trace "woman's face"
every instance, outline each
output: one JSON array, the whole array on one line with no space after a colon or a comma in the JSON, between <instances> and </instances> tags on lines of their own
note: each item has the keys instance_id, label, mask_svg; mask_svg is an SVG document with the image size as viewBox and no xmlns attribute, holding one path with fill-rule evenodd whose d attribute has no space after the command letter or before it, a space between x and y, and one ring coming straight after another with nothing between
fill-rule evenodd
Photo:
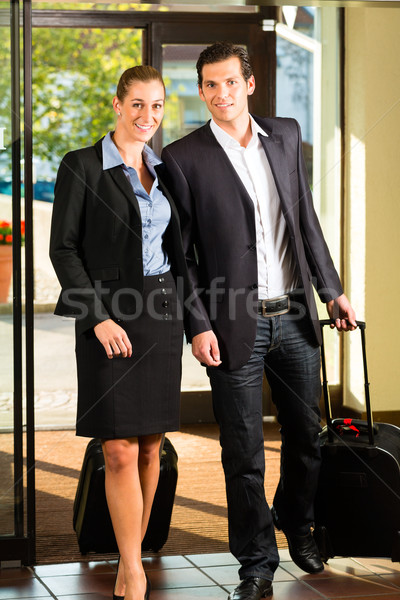
<instances>
[{"instance_id":1,"label":"woman's face","mask_svg":"<svg viewBox=\"0 0 400 600\"><path fill-rule=\"evenodd\" d=\"M118 116L117 127L119 132L124 133L133 141L146 142L152 137L160 125L163 117L164 112L165 94L163 85L158 80L151 80L147 82L137 81L131 84L123 101L119 100L118 97L114 97L113 103L114 109Z\"/></svg>"}]
</instances>

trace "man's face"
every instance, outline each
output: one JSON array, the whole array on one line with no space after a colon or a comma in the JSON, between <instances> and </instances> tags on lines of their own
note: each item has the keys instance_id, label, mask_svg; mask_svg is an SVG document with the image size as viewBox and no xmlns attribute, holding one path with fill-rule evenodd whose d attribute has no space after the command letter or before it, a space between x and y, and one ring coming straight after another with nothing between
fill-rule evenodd
<instances>
[{"instance_id":1,"label":"man's face","mask_svg":"<svg viewBox=\"0 0 400 600\"><path fill-rule=\"evenodd\" d=\"M233 124L244 115L248 115L248 96L254 92L255 86L254 76L251 76L247 82L244 79L241 70L241 64L239 58L233 57L226 60L210 64L204 65L202 71L203 80L201 88L199 85L199 94L201 99L206 102L208 108L217 124Z\"/></svg>"}]
</instances>

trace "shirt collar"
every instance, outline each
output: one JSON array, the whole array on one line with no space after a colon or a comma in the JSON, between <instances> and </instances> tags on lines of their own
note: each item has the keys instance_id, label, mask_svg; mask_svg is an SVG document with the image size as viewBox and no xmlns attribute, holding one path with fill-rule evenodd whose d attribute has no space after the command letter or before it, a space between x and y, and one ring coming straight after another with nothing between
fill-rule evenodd
<instances>
[{"instance_id":1,"label":"shirt collar","mask_svg":"<svg viewBox=\"0 0 400 600\"><path fill-rule=\"evenodd\" d=\"M252 116L250 114L250 117L252 129L253 136L260 134L265 137L268 137L268 135L265 131L265 130L261 128Z\"/></svg>"},{"instance_id":2,"label":"shirt collar","mask_svg":"<svg viewBox=\"0 0 400 600\"><path fill-rule=\"evenodd\" d=\"M124 162L117 148L112 140L112 132L108 132L106 136L103 139L102 143L103 163L103 171L120 165L124 165Z\"/></svg>"},{"instance_id":3,"label":"shirt collar","mask_svg":"<svg viewBox=\"0 0 400 600\"><path fill-rule=\"evenodd\" d=\"M223 148L225 150L230 147L231 148L235 148L240 147L240 144L231 136L225 131L211 118L210 127L218 142ZM252 138L247 148L254 143L258 143L258 133L268 138L268 134L259 126L250 114L250 120L252 132Z\"/></svg>"},{"instance_id":4,"label":"shirt collar","mask_svg":"<svg viewBox=\"0 0 400 600\"><path fill-rule=\"evenodd\" d=\"M104 137L102 142L103 162L103 171L121 165L126 166L120 154L111 137L113 132L108 132L106 136ZM161 160L149 146L144 145L143 152L143 158L147 165L153 167L156 165L161 164Z\"/></svg>"},{"instance_id":5,"label":"shirt collar","mask_svg":"<svg viewBox=\"0 0 400 600\"><path fill-rule=\"evenodd\" d=\"M157 155L149 146L145 144L143 151L144 159L147 165L153 167L157 165L162 164L161 160Z\"/></svg>"}]
</instances>

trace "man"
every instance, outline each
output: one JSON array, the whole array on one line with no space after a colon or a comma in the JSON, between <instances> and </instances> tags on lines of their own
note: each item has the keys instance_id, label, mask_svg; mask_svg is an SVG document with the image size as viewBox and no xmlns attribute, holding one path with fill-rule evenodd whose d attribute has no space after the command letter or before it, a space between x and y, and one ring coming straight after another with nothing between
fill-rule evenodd
<instances>
[{"instance_id":1,"label":"man","mask_svg":"<svg viewBox=\"0 0 400 600\"><path fill-rule=\"evenodd\" d=\"M206 365L212 388L214 412L219 426L227 494L230 550L241 564L239 572L241 583L230 596L230 600L257 600L271 595L273 575L279 563L273 524L284 530L292 560L309 574L322 570L323 566L310 529L313 523L313 505L320 463L319 433L320 363L320 332L312 285L314 284L338 330L355 329L355 314L343 291L314 211L302 153L300 128L295 120L252 117L248 111L248 96L254 93L255 82L247 54L243 48L225 43L216 43L202 51L197 63L199 93L212 115L211 122L164 149L162 157L169 174L169 181L180 212L183 241L193 290L188 327L193 353L200 362ZM271 511L266 503L264 487L264 445L262 421L262 386L263 370L267 376L277 410L282 436L281 475Z\"/></svg>"}]
</instances>

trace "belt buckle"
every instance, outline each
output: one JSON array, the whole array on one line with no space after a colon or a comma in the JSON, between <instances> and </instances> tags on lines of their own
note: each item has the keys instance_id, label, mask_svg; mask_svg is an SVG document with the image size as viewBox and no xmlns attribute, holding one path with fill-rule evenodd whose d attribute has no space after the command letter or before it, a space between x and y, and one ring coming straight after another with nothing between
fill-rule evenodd
<instances>
[{"instance_id":1,"label":"belt buckle","mask_svg":"<svg viewBox=\"0 0 400 600\"><path fill-rule=\"evenodd\" d=\"M273 312L267 312L267 303L271 301L272 299L263 301L262 302L262 316L264 317L268 317L279 316L288 313L290 310L290 298L288 295L284 295L279 297L273 299L273 300L273 301L277 301L287 299L287 307L281 310Z\"/></svg>"}]
</instances>

